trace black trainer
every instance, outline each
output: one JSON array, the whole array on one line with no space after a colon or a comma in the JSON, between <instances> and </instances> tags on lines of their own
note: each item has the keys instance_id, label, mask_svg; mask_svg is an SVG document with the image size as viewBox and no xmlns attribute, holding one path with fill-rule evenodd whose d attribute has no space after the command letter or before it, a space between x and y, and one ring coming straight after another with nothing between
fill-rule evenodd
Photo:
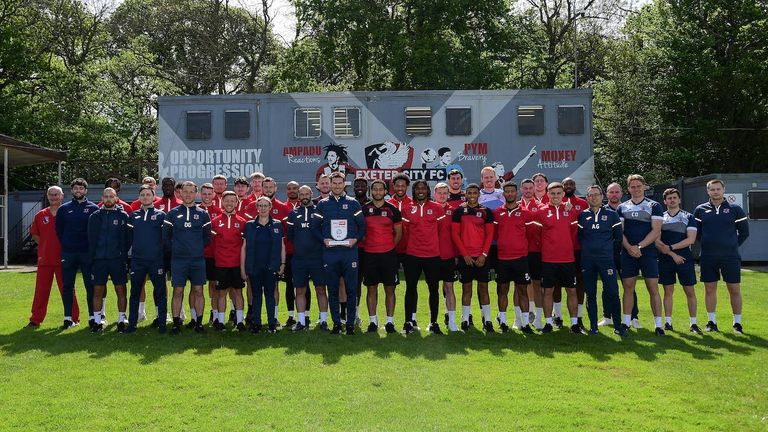
<instances>
[{"instance_id":1,"label":"black trainer","mask_svg":"<svg viewBox=\"0 0 768 432\"><path fill-rule=\"evenodd\" d=\"M233 308L229 313L228 320L229 323L234 324L236 323L236 312Z\"/></svg>"},{"instance_id":2,"label":"black trainer","mask_svg":"<svg viewBox=\"0 0 768 432\"><path fill-rule=\"evenodd\" d=\"M474 325L473 320L473 316L470 312L468 319L468 321L469 325L473 326Z\"/></svg>"},{"instance_id":3,"label":"black trainer","mask_svg":"<svg viewBox=\"0 0 768 432\"><path fill-rule=\"evenodd\" d=\"M665 322L664 326L664 330L667 331L674 331L672 324Z\"/></svg>"},{"instance_id":4,"label":"black trainer","mask_svg":"<svg viewBox=\"0 0 768 432\"><path fill-rule=\"evenodd\" d=\"M117 327L117 332L119 333L123 333L125 330L127 326L125 322L118 322Z\"/></svg>"},{"instance_id":5,"label":"black trainer","mask_svg":"<svg viewBox=\"0 0 768 432\"><path fill-rule=\"evenodd\" d=\"M436 322L433 323L428 326L428 331L433 334L442 335L443 333L438 323Z\"/></svg>"},{"instance_id":6,"label":"black trainer","mask_svg":"<svg viewBox=\"0 0 768 432\"><path fill-rule=\"evenodd\" d=\"M199 334L203 334L205 333L205 329L203 325L200 323L198 323L194 328L195 332Z\"/></svg>"},{"instance_id":7,"label":"black trainer","mask_svg":"<svg viewBox=\"0 0 768 432\"><path fill-rule=\"evenodd\" d=\"M614 334L615 334L623 338L624 337L625 337L628 335L627 330L624 325L618 329L614 329Z\"/></svg>"},{"instance_id":8,"label":"black trainer","mask_svg":"<svg viewBox=\"0 0 768 432\"><path fill-rule=\"evenodd\" d=\"M578 317L577 320L577 324L582 330L582 331L586 333L586 329L583 323L583 319L580 317Z\"/></svg>"},{"instance_id":9,"label":"black trainer","mask_svg":"<svg viewBox=\"0 0 768 432\"><path fill-rule=\"evenodd\" d=\"M484 325L483 323L483 328L486 333L494 333L495 331L493 325L491 321L485 321Z\"/></svg>"},{"instance_id":10,"label":"black trainer","mask_svg":"<svg viewBox=\"0 0 768 432\"><path fill-rule=\"evenodd\" d=\"M582 329L578 324L575 324L570 327L571 333L576 334L584 334L583 330Z\"/></svg>"},{"instance_id":11,"label":"black trainer","mask_svg":"<svg viewBox=\"0 0 768 432\"><path fill-rule=\"evenodd\" d=\"M444 322L445 326L448 326L449 324L449 317L447 313L445 313L444 316Z\"/></svg>"},{"instance_id":12,"label":"black trainer","mask_svg":"<svg viewBox=\"0 0 768 432\"><path fill-rule=\"evenodd\" d=\"M665 336L665 334L664 329L660 327L656 327L655 330L655 335L660 336Z\"/></svg>"},{"instance_id":13,"label":"black trainer","mask_svg":"<svg viewBox=\"0 0 768 432\"><path fill-rule=\"evenodd\" d=\"M499 325L502 333L507 333L509 330L509 326L505 323L500 323Z\"/></svg>"},{"instance_id":14,"label":"black trainer","mask_svg":"<svg viewBox=\"0 0 768 432\"><path fill-rule=\"evenodd\" d=\"M346 329L346 335L350 336L355 335L355 330L354 326L347 326Z\"/></svg>"},{"instance_id":15,"label":"black trainer","mask_svg":"<svg viewBox=\"0 0 768 432\"><path fill-rule=\"evenodd\" d=\"M376 333L378 330L378 325L375 323L371 322L368 326L367 331L367 333Z\"/></svg>"},{"instance_id":16,"label":"black trainer","mask_svg":"<svg viewBox=\"0 0 768 432\"><path fill-rule=\"evenodd\" d=\"M689 331L696 334L702 334L702 332L700 328L699 328L697 324L691 324L689 328Z\"/></svg>"},{"instance_id":17,"label":"black trainer","mask_svg":"<svg viewBox=\"0 0 768 432\"><path fill-rule=\"evenodd\" d=\"M186 328L192 330L193 328L194 330L197 325L197 321L195 320L191 320L186 324Z\"/></svg>"},{"instance_id":18,"label":"black trainer","mask_svg":"<svg viewBox=\"0 0 768 432\"><path fill-rule=\"evenodd\" d=\"M461 330L465 332L470 330L470 325L468 321L462 321L460 326Z\"/></svg>"},{"instance_id":19,"label":"black trainer","mask_svg":"<svg viewBox=\"0 0 768 432\"><path fill-rule=\"evenodd\" d=\"M743 335L744 334L742 324L740 323L734 323L733 325L733 329L735 333Z\"/></svg>"},{"instance_id":20,"label":"black trainer","mask_svg":"<svg viewBox=\"0 0 768 432\"><path fill-rule=\"evenodd\" d=\"M328 323L324 321L320 323L318 327L321 331L328 331Z\"/></svg>"},{"instance_id":21,"label":"black trainer","mask_svg":"<svg viewBox=\"0 0 768 432\"><path fill-rule=\"evenodd\" d=\"M122 333L125 334L131 334L136 332L137 330L135 326L128 325Z\"/></svg>"},{"instance_id":22,"label":"black trainer","mask_svg":"<svg viewBox=\"0 0 768 432\"><path fill-rule=\"evenodd\" d=\"M160 318L158 317L157 317L151 322L150 326L153 328L155 328L159 327L160 322Z\"/></svg>"},{"instance_id":23,"label":"black trainer","mask_svg":"<svg viewBox=\"0 0 768 432\"><path fill-rule=\"evenodd\" d=\"M720 332L716 323L712 321L708 321L705 327L705 330L708 332Z\"/></svg>"},{"instance_id":24,"label":"black trainer","mask_svg":"<svg viewBox=\"0 0 768 432\"><path fill-rule=\"evenodd\" d=\"M256 334L260 333L262 329L262 325L260 324L253 324L251 327L250 331L252 334Z\"/></svg>"},{"instance_id":25,"label":"black trainer","mask_svg":"<svg viewBox=\"0 0 768 432\"><path fill-rule=\"evenodd\" d=\"M548 323L546 323L544 327L541 329L541 333L544 334L552 333L553 332L553 328L552 324Z\"/></svg>"},{"instance_id":26,"label":"black trainer","mask_svg":"<svg viewBox=\"0 0 768 432\"><path fill-rule=\"evenodd\" d=\"M222 323L217 320L216 320L213 325L213 327L215 331L222 332L226 331L226 327L225 324Z\"/></svg>"},{"instance_id":27,"label":"black trainer","mask_svg":"<svg viewBox=\"0 0 768 432\"><path fill-rule=\"evenodd\" d=\"M292 331L297 332L303 331L307 329L307 327L302 323L298 323L293 327L291 329Z\"/></svg>"},{"instance_id":28,"label":"black trainer","mask_svg":"<svg viewBox=\"0 0 768 432\"><path fill-rule=\"evenodd\" d=\"M270 324L268 327L268 333L273 334L277 333L277 324Z\"/></svg>"},{"instance_id":29,"label":"black trainer","mask_svg":"<svg viewBox=\"0 0 768 432\"><path fill-rule=\"evenodd\" d=\"M622 330L624 330L624 332L628 332L630 329L631 328L627 325L622 323L621 326Z\"/></svg>"},{"instance_id":30,"label":"black trainer","mask_svg":"<svg viewBox=\"0 0 768 432\"><path fill-rule=\"evenodd\" d=\"M91 328L91 332L94 333L100 333L102 332L104 327L103 324L96 324Z\"/></svg>"},{"instance_id":31,"label":"black trainer","mask_svg":"<svg viewBox=\"0 0 768 432\"><path fill-rule=\"evenodd\" d=\"M40 325L35 323L31 321L30 320L26 326L24 327L29 328L35 329L40 327Z\"/></svg>"},{"instance_id":32,"label":"black trainer","mask_svg":"<svg viewBox=\"0 0 768 432\"><path fill-rule=\"evenodd\" d=\"M554 317L553 321L554 323L554 327L558 327L556 328L561 329L563 328L563 321L561 317Z\"/></svg>"},{"instance_id":33,"label":"black trainer","mask_svg":"<svg viewBox=\"0 0 768 432\"><path fill-rule=\"evenodd\" d=\"M62 330L66 330L70 328L74 325L73 321L69 320L64 320L61 328ZM89 326L92 327L92 325ZM92 319L91 322L93 321ZM89 323L90 325L90 322Z\"/></svg>"},{"instance_id":34,"label":"black trainer","mask_svg":"<svg viewBox=\"0 0 768 432\"><path fill-rule=\"evenodd\" d=\"M406 335L411 333L415 331L414 330L412 323L408 321L407 323L406 321L403 327L403 333L406 334Z\"/></svg>"},{"instance_id":35,"label":"black trainer","mask_svg":"<svg viewBox=\"0 0 768 432\"><path fill-rule=\"evenodd\" d=\"M530 325L527 325L520 328L521 332L527 334L533 334L534 332Z\"/></svg>"},{"instance_id":36,"label":"black trainer","mask_svg":"<svg viewBox=\"0 0 768 432\"><path fill-rule=\"evenodd\" d=\"M385 329L386 333L391 334L396 333L396 329L394 324L390 322L389 322L385 324Z\"/></svg>"},{"instance_id":37,"label":"black trainer","mask_svg":"<svg viewBox=\"0 0 768 432\"><path fill-rule=\"evenodd\" d=\"M247 329L244 323L242 322L236 324L236 329L240 332L245 332Z\"/></svg>"},{"instance_id":38,"label":"black trainer","mask_svg":"<svg viewBox=\"0 0 768 432\"><path fill-rule=\"evenodd\" d=\"M414 331L419 331L420 329L418 325L416 320L412 320L411 323L412 326Z\"/></svg>"},{"instance_id":39,"label":"black trainer","mask_svg":"<svg viewBox=\"0 0 768 432\"><path fill-rule=\"evenodd\" d=\"M336 335L341 334L343 329L341 325L339 324L334 324L332 329L331 329L330 333Z\"/></svg>"},{"instance_id":40,"label":"black trainer","mask_svg":"<svg viewBox=\"0 0 768 432\"><path fill-rule=\"evenodd\" d=\"M285 324L285 327L289 328L295 325L298 322L291 316L290 315Z\"/></svg>"}]
</instances>

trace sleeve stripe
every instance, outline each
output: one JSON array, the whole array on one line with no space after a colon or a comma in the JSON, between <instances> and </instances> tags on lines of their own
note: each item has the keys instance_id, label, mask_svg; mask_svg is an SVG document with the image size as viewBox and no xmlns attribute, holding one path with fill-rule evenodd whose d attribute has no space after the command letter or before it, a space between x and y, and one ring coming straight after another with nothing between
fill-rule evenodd
<instances>
[{"instance_id":1,"label":"sleeve stripe","mask_svg":"<svg viewBox=\"0 0 768 432\"><path fill-rule=\"evenodd\" d=\"M441 220L445 218L445 215L441 215L443 216L439 216L437 219L437 220Z\"/></svg>"},{"instance_id":2,"label":"sleeve stripe","mask_svg":"<svg viewBox=\"0 0 768 432\"><path fill-rule=\"evenodd\" d=\"M573 221L569 224L572 225L577 225L578 223L577 221Z\"/></svg>"},{"instance_id":3,"label":"sleeve stripe","mask_svg":"<svg viewBox=\"0 0 768 432\"><path fill-rule=\"evenodd\" d=\"M202 227L204 227L211 224L211 222L209 221L202 225Z\"/></svg>"},{"instance_id":4,"label":"sleeve stripe","mask_svg":"<svg viewBox=\"0 0 768 432\"><path fill-rule=\"evenodd\" d=\"M697 231L698 230L697 227L687 227L687 230L693 231Z\"/></svg>"},{"instance_id":5,"label":"sleeve stripe","mask_svg":"<svg viewBox=\"0 0 768 432\"><path fill-rule=\"evenodd\" d=\"M169 220L164 220L164 222L162 223L167 224L173 226L172 222L168 221Z\"/></svg>"},{"instance_id":6,"label":"sleeve stripe","mask_svg":"<svg viewBox=\"0 0 768 432\"><path fill-rule=\"evenodd\" d=\"M324 217L321 214L317 213L313 213L313 216L318 217L322 219Z\"/></svg>"},{"instance_id":7,"label":"sleeve stripe","mask_svg":"<svg viewBox=\"0 0 768 432\"><path fill-rule=\"evenodd\" d=\"M286 224L292 226L295 224L292 222L286 221Z\"/></svg>"},{"instance_id":8,"label":"sleeve stripe","mask_svg":"<svg viewBox=\"0 0 768 432\"><path fill-rule=\"evenodd\" d=\"M583 229L583 226L582 225L577 223L578 227Z\"/></svg>"},{"instance_id":9,"label":"sleeve stripe","mask_svg":"<svg viewBox=\"0 0 768 432\"><path fill-rule=\"evenodd\" d=\"M244 215L251 219L253 219L253 216L247 213L244 213Z\"/></svg>"},{"instance_id":10,"label":"sleeve stripe","mask_svg":"<svg viewBox=\"0 0 768 432\"><path fill-rule=\"evenodd\" d=\"M736 222L740 222L749 219L746 217L741 218L734 221Z\"/></svg>"},{"instance_id":11,"label":"sleeve stripe","mask_svg":"<svg viewBox=\"0 0 768 432\"><path fill-rule=\"evenodd\" d=\"M534 221L531 222L531 223L540 227L542 227L542 224L538 222Z\"/></svg>"},{"instance_id":12,"label":"sleeve stripe","mask_svg":"<svg viewBox=\"0 0 768 432\"><path fill-rule=\"evenodd\" d=\"M410 222L410 220L406 218L402 218L402 220L406 222Z\"/></svg>"},{"instance_id":13,"label":"sleeve stripe","mask_svg":"<svg viewBox=\"0 0 768 432\"><path fill-rule=\"evenodd\" d=\"M654 216L656 215L652 216L652 220L663 220L663 217L661 216Z\"/></svg>"},{"instance_id":14,"label":"sleeve stripe","mask_svg":"<svg viewBox=\"0 0 768 432\"><path fill-rule=\"evenodd\" d=\"M701 222L703 221L699 218L695 218L696 221Z\"/></svg>"},{"instance_id":15,"label":"sleeve stripe","mask_svg":"<svg viewBox=\"0 0 768 432\"><path fill-rule=\"evenodd\" d=\"M353 216L357 216L362 213L362 210L358 210Z\"/></svg>"},{"instance_id":16,"label":"sleeve stripe","mask_svg":"<svg viewBox=\"0 0 768 432\"><path fill-rule=\"evenodd\" d=\"M620 226L622 223L620 222L618 222L614 224L613 223L612 227Z\"/></svg>"}]
</instances>

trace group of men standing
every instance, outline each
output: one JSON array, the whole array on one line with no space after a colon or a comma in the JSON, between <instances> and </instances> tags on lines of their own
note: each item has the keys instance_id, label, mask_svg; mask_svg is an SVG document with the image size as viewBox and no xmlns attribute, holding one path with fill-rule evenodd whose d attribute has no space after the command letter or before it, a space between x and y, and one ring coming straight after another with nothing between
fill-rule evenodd
<instances>
[{"instance_id":1,"label":"group of men standing","mask_svg":"<svg viewBox=\"0 0 768 432\"><path fill-rule=\"evenodd\" d=\"M596 334L600 325L612 325L615 333L624 337L631 327L640 327L634 283L641 274L649 291L656 335L672 330L671 312L674 284L678 279L687 296L691 331L701 333L696 320L695 269L690 247L698 238L701 243L701 272L708 315L707 331L718 331L715 315L717 282L722 274L730 294L735 332L742 333L739 246L749 236L744 210L723 200L724 182L715 179L706 184L710 199L690 214L680 208L680 192L672 188L664 192L665 212L660 204L645 197L646 183L640 174L627 177L630 199L623 202L619 184L586 187L586 200L577 196L573 178L551 183L541 172L518 184L509 180L497 188L497 174L491 166L481 170L479 184L465 185L462 171L449 171L447 182L433 186L399 173L390 182L354 179L352 196L346 195L344 174L322 175L315 186L320 195L313 199L313 188L292 181L286 184L287 202L276 199L277 181L260 173L235 179L233 191L227 191L227 179L220 175L201 185L164 178L161 183L162 196L156 196L156 180L146 177L137 200L130 204L119 199L120 182L108 179L98 205L86 199L88 184L81 178L70 182L72 199L62 205L63 191L55 185L46 192L51 206L39 211L30 230L39 246L38 275L29 327L38 327L43 320L54 275L64 303L64 330L80 322L74 287L77 270L82 273L87 296L90 330L104 331L106 286L111 279L118 300L117 331L131 334L146 316L144 294L146 282L151 281L157 316L151 325L165 333L169 314L173 334L184 327L184 290L189 282L190 328L203 333L204 285L208 282L211 327L223 332L229 320L238 331L278 331L279 279L284 281L289 317L285 326L300 332L310 327L311 279L320 312L317 326L332 333L354 334L359 321L358 305L365 285L369 332L378 332L378 286L384 286L385 332L395 333L396 288L402 266L405 282L402 333L417 331L418 282L423 272L428 290L429 332L440 335L440 294L444 300L443 324L451 331L472 329L471 301L476 291L483 331L494 332L488 284L495 273L498 313L495 320L503 333L514 327L525 333L548 333L563 325L562 292L564 288L572 333ZM603 321L597 322L597 279L602 279ZM461 283L461 314L457 324L455 282ZM514 321L511 327L506 316L512 290ZM591 326L586 329L581 318L585 300ZM172 299L169 313L166 275L170 276ZM617 275L621 276L623 299L619 296ZM262 326L262 305L266 307L267 323Z\"/></svg>"}]
</instances>

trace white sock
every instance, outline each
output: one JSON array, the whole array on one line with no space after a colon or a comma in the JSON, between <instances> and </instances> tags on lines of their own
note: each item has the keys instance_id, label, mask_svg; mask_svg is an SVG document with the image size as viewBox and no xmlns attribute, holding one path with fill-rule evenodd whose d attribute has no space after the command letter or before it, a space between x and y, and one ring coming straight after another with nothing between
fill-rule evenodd
<instances>
[{"instance_id":1,"label":"white sock","mask_svg":"<svg viewBox=\"0 0 768 432\"><path fill-rule=\"evenodd\" d=\"M298 322L303 325L305 324L305 313L301 312L298 312Z\"/></svg>"},{"instance_id":2,"label":"white sock","mask_svg":"<svg viewBox=\"0 0 768 432\"><path fill-rule=\"evenodd\" d=\"M742 315L740 314L734 314L733 319L733 323L736 324L741 324Z\"/></svg>"},{"instance_id":3,"label":"white sock","mask_svg":"<svg viewBox=\"0 0 768 432\"><path fill-rule=\"evenodd\" d=\"M64 320L72 321L72 320L71 316L66 316L65 315ZM89 319L93 319L92 315L90 318L89 316Z\"/></svg>"},{"instance_id":4,"label":"white sock","mask_svg":"<svg viewBox=\"0 0 768 432\"><path fill-rule=\"evenodd\" d=\"M320 321L323 322L327 322L327 312L320 312Z\"/></svg>"},{"instance_id":5,"label":"white sock","mask_svg":"<svg viewBox=\"0 0 768 432\"><path fill-rule=\"evenodd\" d=\"M560 302L556 303L553 303L553 316L555 316L561 318L562 318L562 303Z\"/></svg>"},{"instance_id":6,"label":"white sock","mask_svg":"<svg viewBox=\"0 0 768 432\"><path fill-rule=\"evenodd\" d=\"M571 317L570 320L572 326L575 325L577 325L578 321L578 318L576 317Z\"/></svg>"},{"instance_id":7,"label":"white sock","mask_svg":"<svg viewBox=\"0 0 768 432\"><path fill-rule=\"evenodd\" d=\"M535 309L535 320L539 325L541 324L541 320L543 316L543 308L538 307L536 308Z\"/></svg>"},{"instance_id":8,"label":"white sock","mask_svg":"<svg viewBox=\"0 0 768 432\"><path fill-rule=\"evenodd\" d=\"M464 321L468 321L468 318L470 314L471 306L466 306L462 305L462 322Z\"/></svg>"},{"instance_id":9,"label":"white sock","mask_svg":"<svg viewBox=\"0 0 768 432\"><path fill-rule=\"evenodd\" d=\"M716 313L714 312L709 312L707 313L708 317L708 320L714 323L716 323Z\"/></svg>"},{"instance_id":10,"label":"white sock","mask_svg":"<svg viewBox=\"0 0 768 432\"><path fill-rule=\"evenodd\" d=\"M693 316L695 317L690 317L690 324L692 325L696 325L697 323L697 317Z\"/></svg>"},{"instance_id":11,"label":"white sock","mask_svg":"<svg viewBox=\"0 0 768 432\"><path fill-rule=\"evenodd\" d=\"M455 325L455 316L456 314L455 310L453 311L447 311L449 323L449 326L454 325Z\"/></svg>"},{"instance_id":12,"label":"white sock","mask_svg":"<svg viewBox=\"0 0 768 432\"><path fill-rule=\"evenodd\" d=\"M218 317L218 313L219 313L218 309L212 309L212 313L214 318L217 318ZM222 321L220 320L220 322L224 322Z\"/></svg>"},{"instance_id":13,"label":"white sock","mask_svg":"<svg viewBox=\"0 0 768 432\"><path fill-rule=\"evenodd\" d=\"M145 315L146 313L145 305L146 303L144 302L140 302L139 305L138 311L139 315Z\"/></svg>"},{"instance_id":14,"label":"white sock","mask_svg":"<svg viewBox=\"0 0 768 432\"><path fill-rule=\"evenodd\" d=\"M369 315L370 322L374 324L378 325L377 316L375 315L371 315L370 317Z\"/></svg>"},{"instance_id":15,"label":"white sock","mask_svg":"<svg viewBox=\"0 0 768 432\"><path fill-rule=\"evenodd\" d=\"M546 317L545 320L546 324L552 325L552 321L553 321L552 317Z\"/></svg>"},{"instance_id":16,"label":"white sock","mask_svg":"<svg viewBox=\"0 0 768 432\"><path fill-rule=\"evenodd\" d=\"M387 324L391 323L394 324L394 317L392 316L386 316L386 322Z\"/></svg>"},{"instance_id":17,"label":"white sock","mask_svg":"<svg viewBox=\"0 0 768 432\"><path fill-rule=\"evenodd\" d=\"M672 317L670 316L666 316L665 318L665 322L670 325L672 325Z\"/></svg>"},{"instance_id":18,"label":"white sock","mask_svg":"<svg viewBox=\"0 0 768 432\"><path fill-rule=\"evenodd\" d=\"M658 316L654 316L655 326L658 328L662 326L662 317Z\"/></svg>"},{"instance_id":19,"label":"white sock","mask_svg":"<svg viewBox=\"0 0 768 432\"><path fill-rule=\"evenodd\" d=\"M126 317L125 312L119 312L119 317L118 322L127 322L127 318Z\"/></svg>"},{"instance_id":20,"label":"white sock","mask_svg":"<svg viewBox=\"0 0 768 432\"><path fill-rule=\"evenodd\" d=\"M623 324L627 326L628 328L630 325L631 319L631 315L627 314L624 314L623 317Z\"/></svg>"},{"instance_id":21,"label":"white sock","mask_svg":"<svg viewBox=\"0 0 768 432\"><path fill-rule=\"evenodd\" d=\"M190 315L192 320L196 320L197 318L197 312L195 308L190 308Z\"/></svg>"},{"instance_id":22,"label":"white sock","mask_svg":"<svg viewBox=\"0 0 768 432\"><path fill-rule=\"evenodd\" d=\"M236 310L236 319L237 323L239 323L243 322L244 316L244 311L242 310Z\"/></svg>"},{"instance_id":23,"label":"white sock","mask_svg":"<svg viewBox=\"0 0 768 432\"><path fill-rule=\"evenodd\" d=\"M536 307L535 306L535 302L531 301L529 301L529 312L531 311L535 311Z\"/></svg>"},{"instance_id":24,"label":"white sock","mask_svg":"<svg viewBox=\"0 0 768 432\"><path fill-rule=\"evenodd\" d=\"M529 324L529 313L523 313L521 316L521 326L524 327L528 326Z\"/></svg>"},{"instance_id":25,"label":"white sock","mask_svg":"<svg viewBox=\"0 0 768 432\"><path fill-rule=\"evenodd\" d=\"M498 317L500 322L504 324L507 324L507 316L506 312L499 312ZM517 317L516 318L517 320Z\"/></svg>"},{"instance_id":26,"label":"white sock","mask_svg":"<svg viewBox=\"0 0 768 432\"><path fill-rule=\"evenodd\" d=\"M215 314L218 318L219 323L224 324L226 321L225 315L227 315L223 312L216 312Z\"/></svg>"},{"instance_id":27,"label":"white sock","mask_svg":"<svg viewBox=\"0 0 768 432\"><path fill-rule=\"evenodd\" d=\"M288 311L288 313L289 317L294 318L295 316L295 312L291 310L292 311Z\"/></svg>"},{"instance_id":28,"label":"white sock","mask_svg":"<svg viewBox=\"0 0 768 432\"><path fill-rule=\"evenodd\" d=\"M520 318L522 314L521 308L518 306L514 306L513 311L514 309L515 323L517 325L519 325L521 321L521 318ZM506 312L505 314L505 319L506 317Z\"/></svg>"},{"instance_id":29,"label":"white sock","mask_svg":"<svg viewBox=\"0 0 768 432\"><path fill-rule=\"evenodd\" d=\"M578 304L577 307L577 317L580 318L582 317L583 304Z\"/></svg>"},{"instance_id":30,"label":"white sock","mask_svg":"<svg viewBox=\"0 0 768 432\"><path fill-rule=\"evenodd\" d=\"M416 321L416 313L412 313L411 320L412 321Z\"/></svg>"},{"instance_id":31,"label":"white sock","mask_svg":"<svg viewBox=\"0 0 768 432\"><path fill-rule=\"evenodd\" d=\"M94 321L96 325L100 324L101 322L101 316L100 312L95 312L93 316Z\"/></svg>"},{"instance_id":32,"label":"white sock","mask_svg":"<svg viewBox=\"0 0 768 432\"><path fill-rule=\"evenodd\" d=\"M485 304L487 305L481 305L481 310L483 319L483 323L484 322L490 321L490 304Z\"/></svg>"}]
</instances>

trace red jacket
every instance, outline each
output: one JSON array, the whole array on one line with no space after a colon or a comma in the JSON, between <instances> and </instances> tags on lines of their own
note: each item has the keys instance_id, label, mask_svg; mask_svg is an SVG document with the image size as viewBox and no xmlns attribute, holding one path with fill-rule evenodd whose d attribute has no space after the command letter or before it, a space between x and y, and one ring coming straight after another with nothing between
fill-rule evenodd
<instances>
[{"instance_id":1,"label":"red jacket","mask_svg":"<svg viewBox=\"0 0 768 432\"><path fill-rule=\"evenodd\" d=\"M494 237L494 228L492 211L483 205L478 205L475 207L469 207L466 203L454 210L452 217L452 238L461 256L477 257L481 255L487 255Z\"/></svg>"},{"instance_id":2,"label":"red jacket","mask_svg":"<svg viewBox=\"0 0 768 432\"><path fill-rule=\"evenodd\" d=\"M408 255L425 258L432 257L437 257L440 255L439 246L439 239L438 218L444 215L444 211L442 206L431 200L428 200L421 204L414 202L401 214L409 233L406 251Z\"/></svg>"}]
</instances>

